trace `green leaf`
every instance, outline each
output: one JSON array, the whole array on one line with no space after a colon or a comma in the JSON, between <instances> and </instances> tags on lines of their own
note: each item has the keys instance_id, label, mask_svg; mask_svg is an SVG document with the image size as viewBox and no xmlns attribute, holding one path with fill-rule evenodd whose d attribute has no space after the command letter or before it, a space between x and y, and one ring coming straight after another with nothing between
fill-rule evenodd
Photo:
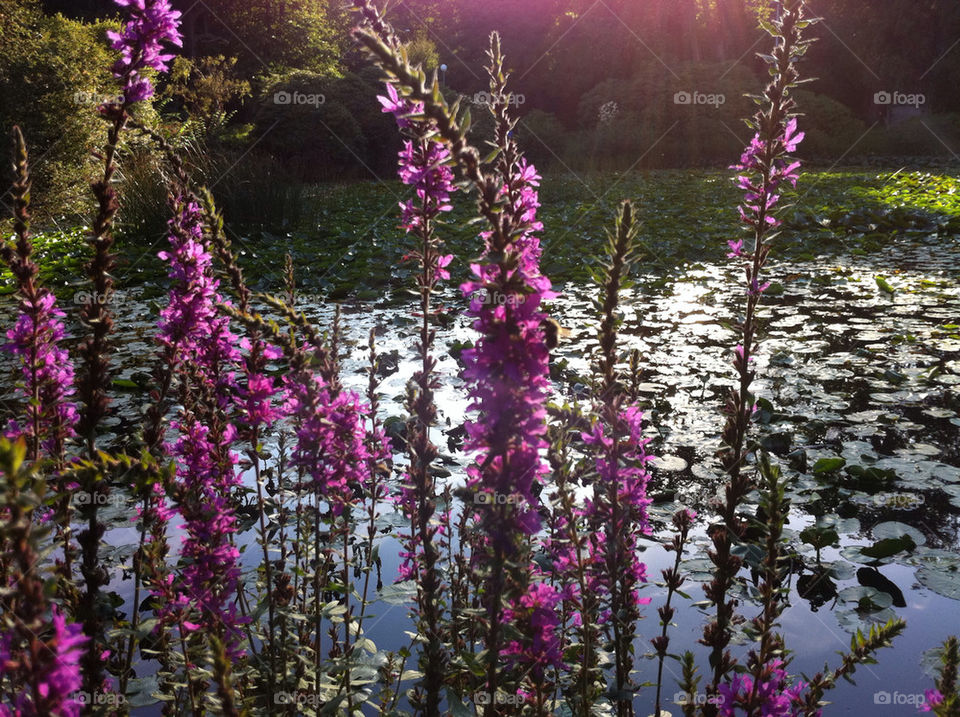
<instances>
[{"instance_id":1,"label":"green leaf","mask_svg":"<svg viewBox=\"0 0 960 717\"><path fill-rule=\"evenodd\" d=\"M916 548L916 544L912 538L907 534L897 538L889 538L881 540L868 547L861 548L860 552L865 556L876 559L883 559L904 551L909 551Z\"/></svg>"},{"instance_id":2,"label":"green leaf","mask_svg":"<svg viewBox=\"0 0 960 717\"><path fill-rule=\"evenodd\" d=\"M896 292L896 289L882 276L879 275L875 277L876 283L879 289L883 292L892 295Z\"/></svg>"},{"instance_id":3,"label":"green leaf","mask_svg":"<svg viewBox=\"0 0 960 717\"><path fill-rule=\"evenodd\" d=\"M812 469L814 474L823 474L838 471L846 465L846 459L839 457L835 457L831 458L823 458L817 461Z\"/></svg>"}]
</instances>

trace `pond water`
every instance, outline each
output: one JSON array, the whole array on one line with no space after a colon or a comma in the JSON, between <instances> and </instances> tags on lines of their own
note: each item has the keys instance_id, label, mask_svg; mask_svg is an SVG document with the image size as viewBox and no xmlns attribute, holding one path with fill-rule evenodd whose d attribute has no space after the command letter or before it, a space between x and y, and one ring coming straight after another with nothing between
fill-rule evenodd
<instances>
[{"instance_id":1,"label":"pond water","mask_svg":"<svg viewBox=\"0 0 960 717\"><path fill-rule=\"evenodd\" d=\"M891 716L917 713L914 704L932 684L924 669L924 652L960 629L960 330L960 241L955 237L917 235L896 238L876 255L831 255L804 262L771 262L768 273L773 284L764 301L765 336L757 363L760 406L755 434L793 480L788 537L796 552L788 604L781 621L788 648L795 652L792 672L814 674L849 646L850 632L898 614L908 622L907 632L873 664L857 670L857 689L845 683L827 696L834 704L826 714ZM719 410L733 378L730 356L743 297L733 266L703 263L662 271L653 263L623 297L622 349L639 349L652 452L659 456L649 490L657 500L651 510L657 532L646 544L644 555L651 578L674 560L656 541L667 539L669 515L680 506L693 507L705 518L722 478L715 456L722 421ZM415 369L416 322L410 306L388 297L378 304L344 304L345 384L363 391L367 332L375 327L385 366L382 417L403 416L404 385ZM435 353L446 380L437 395L441 421L434 434L451 481L461 481L469 458L459 450L459 430L467 404L459 377L458 348L474 336L462 314L463 302L451 289ZM555 353L552 370L557 401L583 401L596 322L589 307L594 288L565 284L550 311L571 333ZM133 292L118 309L120 379L140 384L148 367L156 307ZM137 537L129 522L130 505L116 505L104 512L111 518L105 553L116 566L127 565ZM405 643L405 607L380 603L367 631L379 648L396 649ZM133 390L120 395L104 441L124 446L138 421L143 392ZM696 645L704 616L681 600L670 652L694 649L705 666L705 649ZM685 564L691 582L684 588L695 602L703 599L701 582L707 578L706 539L702 522L695 531ZM658 632L656 610L666 591L650 584L645 594L653 598L639 632L647 638ZM306 296L302 308L323 327L330 325L333 306ZM397 570L396 543L388 538L382 547L384 584L391 584ZM637 648L641 681L656 677L646 638ZM813 526L838 534L818 555L810 542ZM130 602L132 584L117 568L112 587ZM677 666L667 661L666 710L671 708ZM651 714L653 689L645 689L638 698L637 714ZM244 558L250 571L256 566L259 548L250 544ZM756 610L745 591L742 612L751 617Z\"/></svg>"}]
</instances>

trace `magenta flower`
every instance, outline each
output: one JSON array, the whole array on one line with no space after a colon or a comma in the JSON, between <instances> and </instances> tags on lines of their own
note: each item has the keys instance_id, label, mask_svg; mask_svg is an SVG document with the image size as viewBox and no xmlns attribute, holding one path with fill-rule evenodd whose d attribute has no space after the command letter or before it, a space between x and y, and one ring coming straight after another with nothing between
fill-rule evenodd
<instances>
[{"instance_id":1,"label":"magenta flower","mask_svg":"<svg viewBox=\"0 0 960 717\"><path fill-rule=\"evenodd\" d=\"M127 105L146 100L153 96L154 89L150 80L141 76L142 71L149 68L159 72L167 72L167 64L175 55L163 53L165 42L182 48L182 37L179 30L181 13L171 7L170 0L113 0L117 6L130 8L130 16L121 34L111 31L107 33L112 48L121 52L121 57L112 67L114 76L122 82L125 101Z\"/></svg>"},{"instance_id":2,"label":"magenta flower","mask_svg":"<svg viewBox=\"0 0 960 717\"><path fill-rule=\"evenodd\" d=\"M540 179L532 165L522 161L502 190L510 200L512 214L521 219L522 233L508 246L509 260L498 257L498 263L471 265L475 279L460 286L466 296L472 297L468 313L475 318L473 327L481 335L474 348L463 352L464 375L472 401L469 408L477 417L465 425L467 433L465 448L478 454L475 461L468 469L468 487L514 498L514 506L505 522L488 509L486 532L497 548L510 555L517 534L533 534L541 527L534 487L548 470L539 453L546 445L545 405L549 394L549 352L541 324L547 318L541 309L542 300L554 297L549 279L540 273L540 242L534 233L543 227L535 218L539 202L536 187ZM489 252L490 231L483 234Z\"/></svg>"},{"instance_id":3,"label":"magenta flower","mask_svg":"<svg viewBox=\"0 0 960 717\"><path fill-rule=\"evenodd\" d=\"M931 712L944 701L944 696L938 689L930 689L925 691L925 701L919 710L922 712Z\"/></svg>"},{"instance_id":4,"label":"magenta flower","mask_svg":"<svg viewBox=\"0 0 960 717\"><path fill-rule=\"evenodd\" d=\"M418 102L412 102L408 100L400 98L399 94L393 84L388 83L386 86L389 97L378 97L378 99L383 106L383 112L394 114L401 129L405 129L411 126L411 116L419 115L423 113L423 104Z\"/></svg>"},{"instance_id":5,"label":"magenta flower","mask_svg":"<svg viewBox=\"0 0 960 717\"><path fill-rule=\"evenodd\" d=\"M170 292L167 305L160 313L158 341L166 346L174 347L181 361L188 359L198 367L207 371L218 386L224 398L235 386L236 366L239 362L238 338L230 332L228 318L219 314L217 304L223 302L219 292L219 280L214 277L212 257L204 241L202 211L195 200L181 200L176 203L178 215L171 221L170 250L161 252L157 255L170 264L168 275L174 285Z\"/></svg>"},{"instance_id":6,"label":"magenta flower","mask_svg":"<svg viewBox=\"0 0 960 717\"><path fill-rule=\"evenodd\" d=\"M387 84L388 97L379 97L385 112L393 113L400 128L410 136L399 155L399 177L404 184L415 188L415 197L400 204L402 215L401 225L419 240L418 246L404 259L417 259L421 270L417 280L420 291L422 328L418 348L422 360L420 369L412 377L415 392L411 393L407 404L417 421L407 440L412 466L406 473L397 498L397 504L410 521L410 530L402 534L401 564L399 574L401 580L416 578L432 583L437 581L419 575L420 566L435 559L426 560L426 554L434 555L433 541L439 529L429 526L436 510L436 490L430 463L436 456L436 448L430 440L429 431L436 418L433 391L437 384L433 371L435 362L430 355L432 345L430 301L439 281L451 278L448 269L454 256L440 254L440 241L434 233L435 222L441 214L452 210L450 195L455 191L451 152L444 144L430 138L433 128L429 122L410 118L422 112L422 106L400 98L393 85Z\"/></svg>"},{"instance_id":7,"label":"magenta flower","mask_svg":"<svg viewBox=\"0 0 960 717\"><path fill-rule=\"evenodd\" d=\"M534 685L542 684L547 669L563 667L559 629L560 621L556 610L563 596L555 587L543 582L532 584L527 593L521 596L514 606L505 612L504 621L510 623L520 630L524 637L523 641L511 641L501 654L521 666L522 670L532 678Z\"/></svg>"},{"instance_id":8,"label":"magenta flower","mask_svg":"<svg viewBox=\"0 0 960 717\"><path fill-rule=\"evenodd\" d=\"M728 244L731 250L727 255L728 258L738 258L743 256L743 251L744 243L742 239L737 241L729 240Z\"/></svg>"},{"instance_id":9,"label":"magenta flower","mask_svg":"<svg viewBox=\"0 0 960 717\"><path fill-rule=\"evenodd\" d=\"M737 177L738 186L745 191L745 204L739 207L740 218L745 224L754 227L764 224L774 228L782 223L770 213L780 199L778 188L785 180L795 187L799 176L800 162L787 160L786 155L795 151L806 135L797 131L797 118L791 118L783 128L782 134L772 142L766 142L757 134L743 153L740 163L733 168L745 173ZM734 250L736 258L741 255Z\"/></svg>"},{"instance_id":10,"label":"magenta flower","mask_svg":"<svg viewBox=\"0 0 960 717\"><path fill-rule=\"evenodd\" d=\"M212 258L204 240L202 212L192 197L175 202L176 213L170 224L170 249L159 256L170 263L169 276L173 284L166 307L161 312L158 341L169 348L174 360L171 369L179 374L183 390L193 395L195 406L182 409L172 426L180 436L168 449L177 460L177 503L186 531L181 552L186 561L178 587L182 595L175 601L164 603L164 615L169 619L199 611L200 626L223 637L232 658L243 655L239 645L239 620L234 603L239 579L239 553L231 538L237 532L231 493L239 483L236 467L238 459L231 447L236 437L236 428L225 419L235 401L251 400L249 393L237 399L236 372L241 359L237 338L230 330L229 319L218 312L218 305L224 301L218 292L219 284L213 273ZM155 517L162 520L170 517L161 495L156 493ZM168 596L169 585L154 586L159 597ZM255 383L254 390L262 391L264 387Z\"/></svg>"},{"instance_id":11,"label":"magenta flower","mask_svg":"<svg viewBox=\"0 0 960 717\"><path fill-rule=\"evenodd\" d=\"M366 486L370 478L371 455L367 445L366 410L355 393L333 389L319 376L287 378L288 399L284 407L285 414L299 418L297 441L292 453L291 464L303 469L310 479L309 486L325 501L334 517L342 515L346 507L355 501L354 487Z\"/></svg>"},{"instance_id":12,"label":"magenta flower","mask_svg":"<svg viewBox=\"0 0 960 717\"><path fill-rule=\"evenodd\" d=\"M22 423L12 420L7 429L6 436L14 441L20 436L26 436L29 444L39 445L51 456L62 456L64 440L75 435L78 414L76 405L68 399L74 395L74 367L67 351L59 345L65 334L62 318L66 315L56 307L56 297L46 289L41 288L20 300L20 314L14 327L5 333L9 342L2 345L0 349L20 358L23 382L18 388L20 394L25 400L25 418Z\"/></svg>"},{"instance_id":13,"label":"magenta flower","mask_svg":"<svg viewBox=\"0 0 960 717\"><path fill-rule=\"evenodd\" d=\"M238 420L246 434L252 435L254 429L271 425L284 415L281 407L274 404L274 400L282 391L271 376L266 375L263 371L267 361L279 359L283 354L279 348L262 342L251 343L249 339L242 338L239 345L245 356L243 367L246 378L244 385L238 387L238 394L236 405L239 413Z\"/></svg>"},{"instance_id":14,"label":"magenta flower","mask_svg":"<svg viewBox=\"0 0 960 717\"><path fill-rule=\"evenodd\" d=\"M608 606L600 618L605 621L616 607L612 605L613 593L619 589L625 591L625 609L635 613L636 606L649 603L650 598L639 598L639 586L647 580L645 564L639 560L638 538L651 532L646 508L653 502L645 495L649 476L646 465L653 458L647 455L645 448L649 441L642 436L643 414L639 408L631 406L620 412L616 426L611 430L598 420L594 425L592 432L582 434L583 441L595 447L598 478L598 490L585 509L588 524L595 527L589 543L590 553L591 587L600 600ZM613 435L619 436L619 441L614 440Z\"/></svg>"},{"instance_id":15,"label":"magenta flower","mask_svg":"<svg viewBox=\"0 0 960 717\"><path fill-rule=\"evenodd\" d=\"M44 641L31 632L24 637L35 645L30 649L14 649L13 644L16 633L0 634L0 674L12 677L21 690L15 697L12 706L0 705L0 717L44 717L51 715L66 717L79 717L84 709L83 704L73 696L81 689L82 681L80 664L88 638L83 634L81 625L68 622L55 604L51 609L51 621L52 635Z\"/></svg>"},{"instance_id":16,"label":"magenta flower","mask_svg":"<svg viewBox=\"0 0 960 717\"><path fill-rule=\"evenodd\" d=\"M177 459L179 490L178 509L184 521L185 534L181 551L185 564L180 575L178 600L169 608L170 612L185 615L199 613L199 626L223 636L232 659L239 659L244 652L240 647L242 618L237 613L235 602L240 575L239 551L230 539L237 531L231 492L240 482L236 469L237 457L229 448L236 434L235 427L228 425L219 430L211 430L191 414L172 424L181 435L170 451Z\"/></svg>"},{"instance_id":17,"label":"magenta flower","mask_svg":"<svg viewBox=\"0 0 960 717\"><path fill-rule=\"evenodd\" d=\"M735 674L730 682L718 685L718 695L721 700L718 714L722 717L736 717L740 715L754 715L759 714L763 717L799 717L806 714L802 693L805 687L803 681L789 687L790 678L781 660L774 660L764 668L764 674L768 676L755 690L753 678L750 674ZM815 714L820 715L821 711L817 710Z\"/></svg>"},{"instance_id":18,"label":"magenta flower","mask_svg":"<svg viewBox=\"0 0 960 717\"><path fill-rule=\"evenodd\" d=\"M453 159L449 149L439 141L418 138L405 141L403 150L399 154L399 176L403 184L416 188L416 198L400 203L402 214L402 225L407 232L426 227L442 213L451 211L450 196L456 189L454 185ZM387 83L388 96L378 98L383 106L383 112L394 114L399 127L406 130L414 130L421 124L412 119L423 112L422 104L411 102L400 98L394 85Z\"/></svg>"}]
</instances>

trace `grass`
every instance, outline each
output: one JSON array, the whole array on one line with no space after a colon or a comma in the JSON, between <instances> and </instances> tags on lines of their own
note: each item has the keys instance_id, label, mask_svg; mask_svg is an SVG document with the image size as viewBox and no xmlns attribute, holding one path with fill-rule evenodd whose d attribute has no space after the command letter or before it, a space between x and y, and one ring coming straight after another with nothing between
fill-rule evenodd
<instances>
[{"instance_id":1,"label":"grass","mask_svg":"<svg viewBox=\"0 0 960 717\"><path fill-rule=\"evenodd\" d=\"M541 189L545 273L556 281L587 279L621 199L635 200L642 220L641 243L647 268L668 270L688 262L722 258L727 240L741 235L735 207L741 197L731 180L733 172L668 170L627 174L561 175L545 177ZM254 287L272 292L280 286L284 254L292 254L303 291L339 298L375 299L388 295L405 301L405 290L413 285L413 266L402 260L411 244L398 225L398 203L408 197L409 190L395 181L316 186L304 192L298 226L282 233L246 229L227 220L228 232ZM840 170L808 172L784 200L794 206L788 210L779 252L798 258L832 251L869 252L902 232L960 234L960 170L921 171L849 168ZM85 252L81 228L68 232L41 233L36 240L44 281L58 290L76 290ZM155 255L164 245L125 239L120 244L123 257L116 274L121 285L144 284L160 295L166 289L163 267ZM460 195L441 232L456 260L454 269L460 279L466 276L470 259L478 253L480 226L470 223L475 201L471 195ZM3 272L3 286L11 292L9 273Z\"/></svg>"}]
</instances>

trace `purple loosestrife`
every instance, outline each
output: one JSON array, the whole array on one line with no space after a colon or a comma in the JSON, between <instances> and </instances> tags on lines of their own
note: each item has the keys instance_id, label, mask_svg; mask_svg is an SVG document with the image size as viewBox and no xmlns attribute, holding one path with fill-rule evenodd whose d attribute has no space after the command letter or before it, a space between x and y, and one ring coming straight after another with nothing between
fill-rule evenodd
<instances>
[{"instance_id":1,"label":"purple loosestrife","mask_svg":"<svg viewBox=\"0 0 960 717\"><path fill-rule=\"evenodd\" d=\"M239 618L234 604L239 578L239 553L231 538L237 531L232 494L239 481L236 455L231 449L237 430L226 418L236 387L236 369L241 360L236 337L231 331L229 318L219 313L219 282L213 275L212 258L203 235L203 214L195 197L187 196L174 202L175 217L170 221L170 249L158 255L170 264L169 276L174 285L158 322L160 343L174 350L174 369L179 375L183 408L172 426L180 435L168 450L177 460L176 502L186 529L181 554L186 560L178 586L183 596L165 607L165 615L199 615L199 623L185 622L186 629L201 628L223 640L231 659L238 659L243 652L239 644Z\"/></svg>"},{"instance_id":2,"label":"purple loosestrife","mask_svg":"<svg viewBox=\"0 0 960 717\"><path fill-rule=\"evenodd\" d=\"M291 462L295 467L301 468L309 479L307 484L319 498L325 501L332 516L340 517L355 500L354 486L366 485L369 479L369 453L364 425L365 411L357 395L350 391L344 391L336 383L330 384L320 375L310 374L305 376L287 377L287 399L283 412L301 421L296 433L297 441L292 453Z\"/></svg>"},{"instance_id":3,"label":"purple loosestrife","mask_svg":"<svg viewBox=\"0 0 960 717\"><path fill-rule=\"evenodd\" d=\"M540 306L543 300L554 297L549 280L539 271L540 244L534 233L543 227L536 219L538 174L522 159L513 165L502 191L521 230L497 262L471 265L475 279L462 284L462 292L471 299L468 314L475 318L473 328L481 335L474 348L463 352L464 375L472 401L469 408L478 416L466 424L467 438L464 449L476 453L475 463L468 468L468 487L493 499L481 502L510 506L510 510L482 510L481 522L494 550L508 556L516 553L518 536L535 534L540 528L536 487L548 469L540 454L546 447L545 404L549 394L549 351L542 326L547 317ZM493 232L482 233L488 256L497 256L500 248L492 245Z\"/></svg>"},{"instance_id":4,"label":"purple loosestrife","mask_svg":"<svg viewBox=\"0 0 960 717\"><path fill-rule=\"evenodd\" d=\"M410 532L402 535L400 580L414 579L418 587L417 608L421 633L427 636L423 659L423 695L415 694L414 705L429 716L438 715L446 660L440 627L442 588L438 570L440 530L434 519L436 511L436 484L432 466L439 453L430 438L430 431L438 418L433 394L439 383L434 371L437 362L432 355L435 333L431 323L434 312L430 301L439 281L450 279L447 268L454 257L442 254L440 241L434 232L440 215L451 210L450 196L455 190L451 154L444 144L430 138L434 131L432 124L421 116L424 105L400 99L395 87L387 83L388 96L379 98L386 112L394 114L400 128L409 136L399 156L399 177L404 184L415 188L416 197L401 203L402 227L418 239L418 246L408 255L419 262L420 270L417 280L420 297L420 335L417 347L422 362L408 390L407 409L410 413L407 429L407 444L410 463L397 502L410 521Z\"/></svg>"},{"instance_id":5,"label":"purple loosestrife","mask_svg":"<svg viewBox=\"0 0 960 717\"><path fill-rule=\"evenodd\" d=\"M560 622L557 608L564 596L555 587L544 582L530 584L529 590L504 611L504 622L513 625L524 636L522 641L515 640L508 643L502 653L506 659L517 664L529 679L529 683L522 685L517 694L534 705L537 714L548 714L548 699L552 698L552 687L548 679L548 671L563 668Z\"/></svg>"},{"instance_id":6,"label":"purple loosestrife","mask_svg":"<svg viewBox=\"0 0 960 717\"><path fill-rule=\"evenodd\" d=\"M646 454L645 448L650 440L642 438L643 414L638 407L630 407L622 411L608 436L601 421L595 424L591 433L584 433L582 437L586 444L595 448L597 453L596 467L600 483L603 487L614 486L616 491L615 501L608 500L609 491L598 501L590 501L585 511L591 524L602 526L591 538L591 563L594 567L596 577L591 585L609 600L614 592L613 581L621 582L626 588L623 607L629 610L637 605L649 603L649 599L640 598L636 588L646 580L646 566L639 560L637 546L639 536L651 534L646 510L652 501L645 495L649 476L645 466L653 457ZM613 604L600 618L605 622L611 618Z\"/></svg>"},{"instance_id":7,"label":"purple loosestrife","mask_svg":"<svg viewBox=\"0 0 960 717\"><path fill-rule=\"evenodd\" d=\"M281 669L276 663L278 648L276 641L277 616L273 597L278 591L277 587L284 578L282 573L283 559L277 562L281 575L277 578L270 554L263 480L263 466L266 459L262 444L262 435L283 417L283 412L277 401L283 390L267 372L268 362L282 357L282 350L264 341L263 332L249 327L248 336L241 339L240 346L244 353L242 364L243 379L238 387L235 408L239 440L246 445L245 456L252 467L257 493L259 536L263 559L261 566L266 587L268 616L266 643L264 647L267 663L267 688L271 694L276 690L275 676ZM224 231L222 214L218 210L211 193L206 188L203 192L203 206L209 243L221 261L237 299L240 313L249 314L252 295ZM292 275L292 258L287 254L287 272Z\"/></svg>"},{"instance_id":8,"label":"purple loosestrife","mask_svg":"<svg viewBox=\"0 0 960 717\"><path fill-rule=\"evenodd\" d=\"M675 532L670 543L664 545L666 552L675 552L674 565L661 571L667 591L666 601L657 609L660 619L661 631L660 635L650 640L658 658L658 664L654 710L655 715L661 715L661 698L663 683L663 668L670 640L668 631L676 611L671 605L674 594L678 592L685 581L681 568L684 550L693 524L696 517L696 511L682 508L673 515L672 522Z\"/></svg>"},{"instance_id":9,"label":"purple loosestrife","mask_svg":"<svg viewBox=\"0 0 960 717\"><path fill-rule=\"evenodd\" d=\"M473 348L463 352L463 374L471 399L470 408L477 416L465 424L467 436L464 447L477 455L467 470L467 489L474 494L479 523L486 547L476 554L491 572L485 598L488 615L487 649L489 656L486 692L497 694L501 632L507 618L501 611L504 600L509 606L525 593L530 574L522 550L541 525L538 509L541 480L549 469L541 454L546 448L546 404L549 394L549 349L543 325L548 318L540 306L544 300L554 297L549 279L540 272L540 245L535 233L543 228L537 219L539 175L521 158L511 137L513 123L505 114L500 117L498 133L503 152L498 167L504 183L500 193L507 224L517 228L504 234L496 229L482 233L486 251L482 262L471 266L475 279L462 284L463 293L471 298L468 314L474 317L473 328L481 335ZM499 65L499 49L493 64Z\"/></svg>"},{"instance_id":10,"label":"purple loosestrife","mask_svg":"<svg viewBox=\"0 0 960 717\"><path fill-rule=\"evenodd\" d=\"M649 439L642 438L643 415L639 408L631 406L614 415L606 410L602 420L596 422L591 433L583 435L583 440L596 453L597 491L584 510L588 526L592 526L589 543L588 570L592 600L600 611L596 617L612 639L615 659L616 693L622 693L630 689L633 660L632 644L640 614L639 606L650 603L650 598L640 598L639 586L647 581L646 566L639 558L639 536L651 533L646 510L652 501L645 495L649 476L645 465L651 460L645 449ZM631 700L617 701L618 714L632 714Z\"/></svg>"},{"instance_id":11,"label":"purple loosestrife","mask_svg":"<svg viewBox=\"0 0 960 717\"><path fill-rule=\"evenodd\" d=\"M800 717L807 714L801 695L805 687L803 681L790 686L790 678L781 660L775 659L764 667L762 678L759 682L754 683L754 677L748 674L736 674L729 683L720 684L718 688L719 706L718 714L722 717L734 717L752 715L759 715L763 717Z\"/></svg>"},{"instance_id":12,"label":"purple loosestrife","mask_svg":"<svg viewBox=\"0 0 960 717\"><path fill-rule=\"evenodd\" d=\"M798 84L799 75L795 65L810 43L800 38L805 25L803 0L785 0L777 17L766 26L775 44L772 54L767 57L773 79L764 92L762 107L752 123L756 133L736 168L742 173L738 178L739 185L745 192L745 202L738 209L750 242L740 239L729 241L729 257L739 264L745 276L746 309L733 362L739 380L724 409L727 418L718 455L728 478L726 487L718 508L722 520L708 530L713 546L710 556L715 566L714 579L705 587L705 595L716 607L716 617L705 628L701 642L711 648L712 681L707 692L712 694L735 663L728 650L736 602L729 598L728 591L741 565L740 559L732 553L732 545L743 537L747 525L738 509L753 485L746 464L750 454L746 441L755 403L750 389L756 374L753 365L757 347L757 314L761 297L770 284L761 278L780 221L775 214L784 182L796 185L800 164L789 157L803 138L792 113L796 105L789 92ZM714 708L709 704L706 712L711 713Z\"/></svg>"},{"instance_id":13,"label":"purple loosestrife","mask_svg":"<svg viewBox=\"0 0 960 717\"><path fill-rule=\"evenodd\" d=\"M98 159L102 160L102 172L91 188L99 204L88 240L93 254L85 270L90 281L90 297L83 306L80 317L87 334L79 350L84 362L78 385L78 393L83 405L77 431L85 442L87 455L93 460L97 454L97 427L110 410L112 317L108 304L114 293L113 271L115 267L113 224L119 204L115 187L116 163L122 133L129 119L131 106L152 96L152 86L139 73L146 68L163 71L169 58L161 53L162 42L180 45L179 13L171 9L168 0L116 0L117 7L128 8L128 18L122 33L111 37L112 45L122 53L112 70L122 86L123 102L102 105L99 112L108 123L106 143ZM86 586L77 612L92 643L84 664L84 689L92 694L103 685L103 631L100 589L110 580L107 572L98 562L98 551L105 527L98 519L98 508L109 485L92 477L82 488L91 497L82 514L87 527L78 536L82 557L80 569Z\"/></svg>"},{"instance_id":14,"label":"purple loosestrife","mask_svg":"<svg viewBox=\"0 0 960 717\"><path fill-rule=\"evenodd\" d=\"M82 634L82 625L69 623L56 606L52 606L49 624L50 637L44 639L38 638L32 629L15 630L0 636L0 672L12 680L19 688L10 705L0 704L0 717L45 717L54 715L62 717L80 717L85 705L74 696L80 689L82 683L80 663L88 638ZM26 643L18 650L11 649L14 640L22 640Z\"/></svg>"},{"instance_id":15,"label":"purple loosestrife","mask_svg":"<svg viewBox=\"0 0 960 717\"><path fill-rule=\"evenodd\" d=\"M312 648L316 679L314 689L320 690L321 635L322 607L328 600L323 597L334 566L334 538L343 539L343 588L346 607L343 643L338 640L336 625L331 628L332 645L331 656L349 654L350 625L349 539L352 531L351 512L362 497L376 490L379 479L377 472L392 457L385 435L371 419L370 408L363 405L355 393L343 389L339 381L338 366L332 351L304 317L287 304L272 299L270 304L284 312L306 335L308 341L298 346L295 335L284 336L274 329L274 337L281 344L290 363L290 370L284 378L287 398L283 411L292 418L296 442L291 454L291 463L304 479L296 488L310 490L314 495L313 592L315 630ZM348 706L352 701L348 664L342 676ZM249 327L268 328L263 322L249 316L243 318Z\"/></svg>"},{"instance_id":16,"label":"purple loosestrife","mask_svg":"<svg viewBox=\"0 0 960 717\"><path fill-rule=\"evenodd\" d=\"M184 622L188 630L201 629L222 639L231 658L237 661L242 655L240 625L244 620L237 614L235 602L240 573L239 551L230 538L237 532L231 490L240 483L235 466L238 457L228 449L236 433L231 425L206 426L194 415L186 415L172 425L181 435L170 452L178 458L178 506L186 531L181 551L186 563L182 569L178 589L181 595L171 607L174 612L187 615L199 614L199 623Z\"/></svg>"},{"instance_id":17,"label":"purple loosestrife","mask_svg":"<svg viewBox=\"0 0 960 717\"><path fill-rule=\"evenodd\" d=\"M36 470L35 464L26 464L27 446L22 438L15 445L0 437L0 491L7 514L0 524L0 561L6 568L4 590L0 600L0 685L0 714L12 717L43 717L61 715L76 717L81 713L82 705L74 696L81 686L82 681L80 664L88 638L82 635L80 625L69 623L58 607L48 602L45 581L39 570L38 540L33 528L36 518L36 506L43 504L47 488L46 478ZM17 691L11 695L3 690L8 684Z\"/></svg>"},{"instance_id":18,"label":"purple loosestrife","mask_svg":"<svg viewBox=\"0 0 960 717\"><path fill-rule=\"evenodd\" d=\"M632 202L625 201L621 205L616 221L616 230L609 233L602 282L601 318L596 369L599 378L594 422L591 431L581 437L594 454L596 474L592 499L583 512L589 536L587 563L590 597L584 603L585 619L602 625L613 645L616 682L612 691L622 696L630 692L633 666L633 643L640 614L639 606L650 601L639 597L639 586L646 581L646 567L638 558L637 537L650 532L646 509L650 502L645 493L649 476L645 467L650 458L645 451L648 440L643 438L643 413L634 405L625 405L625 396L618 374L618 329L622 320L619 310L620 294L627 280L633 258L633 244L637 230ZM616 700L617 715L633 715L632 700L622 697ZM591 666L595 660L594 645L586 646L590 636L584 628L585 662ZM584 684L581 688L581 701L589 701Z\"/></svg>"},{"instance_id":19,"label":"purple loosestrife","mask_svg":"<svg viewBox=\"0 0 960 717\"><path fill-rule=\"evenodd\" d=\"M934 689L925 690L925 701L920 710L922 712L931 712L938 717L957 717L960 713L960 693L958 693L958 682L960 675L960 642L956 636L950 636L945 640L940 651L940 664L937 669L938 673Z\"/></svg>"},{"instance_id":20,"label":"purple loosestrife","mask_svg":"<svg viewBox=\"0 0 960 717\"><path fill-rule=\"evenodd\" d=\"M31 184L27 147L19 128L15 126L13 133L15 182L11 190L14 201L14 229L17 240L12 246L5 241L0 248L0 257L14 276L17 287L19 315L14 326L5 333L8 341L0 349L17 357L21 366L22 383L18 388L26 403L23 421L12 420L7 430L8 437L14 439L22 435L27 441L31 460L39 459L42 451L60 463L64 460L65 441L74 435L78 416L76 406L70 400L74 393L74 368L68 353L60 344L65 334L63 322L64 313L57 308L55 296L47 289L38 285L39 266L32 260L33 248L29 231L29 200Z\"/></svg>"},{"instance_id":21,"label":"purple loosestrife","mask_svg":"<svg viewBox=\"0 0 960 717\"><path fill-rule=\"evenodd\" d=\"M40 289L29 299L24 293L19 305L20 315L15 326L6 333L9 343L2 345L3 350L20 358L24 383L19 388L28 402L22 428L16 420L10 422L7 434L12 439L24 434L33 445L40 443L47 455L63 458L63 440L75 435L74 427L78 417L76 406L68 400L74 393L74 370L68 352L59 345L65 334L62 320L66 314L56 308L56 297L46 289Z\"/></svg>"},{"instance_id":22,"label":"purple loosestrife","mask_svg":"<svg viewBox=\"0 0 960 717\"><path fill-rule=\"evenodd\" d=\"M549 281L540 271L539 227L534 220L537 201L535 169L523 163L513 138L515 125L506 102L491 106L496 124L497 160L489 170L482 164L479 151L466 141L466 123L444 100L435 75L429 85L422 69L412 67L398 37L369 0L353 0L363 25L353 34L382 68L385 79L395 85L398 96L423 105L423 115L435 124L436 138L446 144L466 179L478 192L478 212L489 223L483 258L472 267L475 278L461 287L472 298L469 310L480 336L473 350L463 353L464 373L476 418L468 423L465 447L477 455L468 472L467 498L475 497L474 513L479 528L475 563L486 571L482 598L486 612L486 692L494 696L499 686L502 609L527 591L529 563L517 559L541 524L537 510L540 479L548 469L539 452L546 447L546 403L549 386L549 352L541 302L552 295ZM490 63L491 95L506 96L508 73L504 71L498 34L491 35ZM501 709L491 702L484 712L493 715Z\"/></svg>"},{"instance_id":23,"label":"purple loosestrife","mask_svg":"<svg viewBox=\"0 0 960 717\"><path fill-rule=\"evenodd\" d=\"M125 104L129 105L149 99L155 94L151 81L140 74L148 68L158 72L167 72L169 60L173 59L174 55L164 53L164 42L182 48L182 37L179 31L181 12L172 9L169 0L113 0L118 7L130 8L130 17L122 32L107 32L111 47L121 53L121 57L113 67L113 75L122 82Z\"/></svg>"}]
</instances>

